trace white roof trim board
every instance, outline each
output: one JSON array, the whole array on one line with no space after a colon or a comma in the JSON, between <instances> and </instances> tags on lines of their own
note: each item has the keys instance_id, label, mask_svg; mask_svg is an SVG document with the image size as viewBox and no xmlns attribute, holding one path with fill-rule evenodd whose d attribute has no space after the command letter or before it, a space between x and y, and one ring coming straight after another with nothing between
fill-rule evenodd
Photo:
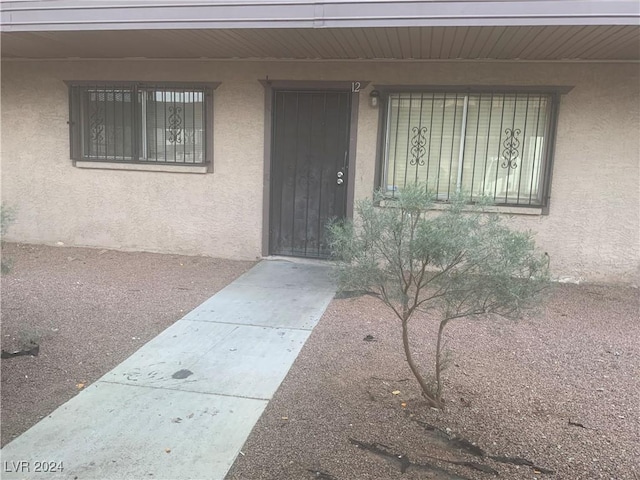
<instances>
[{"instance_id":1,"label":"white roof trim board","mask_svg":"<svg viewBox=\"0 0 640 480\"><path fill-rule=\"evenodd\" d=\"M306 29L341 28L399 27L502 26L640 25L640 3L636 0L493 0L421 0L392 1L386 0L349 1L339 0L285 0L275 1L259 0L235 1L207 0L175 1L53 0L2 0L0 4L0 31L7 32L183 29L242 29L301 28Z\"/></svg>"}]
</instances>

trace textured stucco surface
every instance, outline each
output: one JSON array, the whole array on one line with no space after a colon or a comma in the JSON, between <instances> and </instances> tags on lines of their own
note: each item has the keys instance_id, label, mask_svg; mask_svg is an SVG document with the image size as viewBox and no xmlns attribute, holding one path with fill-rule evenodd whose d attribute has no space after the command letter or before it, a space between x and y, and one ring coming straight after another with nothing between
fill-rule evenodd
<instances>
[{"instance_id":1,"label":"textured stucco surface","mask_svg":"<svg viewBox=\"0 0 640 480\"><path fill-rule=\"evenodd\" d=\"M519 216L515 220L519 226L535 231L537 242L550 254L555 275L592 281L637 282L640 268L640 68L638 64L602 63L408 62L178 61L129 60L86 60L78 61L2 61L2 200L18 208L17 219L7 238L16 241L119 248L249 259L262 256L262 205L264 182L264 90L258 79L291 80L370 80L370 86L361 93L357 134L356 172L352 172L356 199L370 195L374 183L378 112L366 101L373 84L565 85L574 87L561 102L551 196L551 208L549 216ZM69 158L67 89L64 80L208 81L221 83L214 93L214 174L199 174L81 169L73 167Z\"/></svg>"}]
</instances>

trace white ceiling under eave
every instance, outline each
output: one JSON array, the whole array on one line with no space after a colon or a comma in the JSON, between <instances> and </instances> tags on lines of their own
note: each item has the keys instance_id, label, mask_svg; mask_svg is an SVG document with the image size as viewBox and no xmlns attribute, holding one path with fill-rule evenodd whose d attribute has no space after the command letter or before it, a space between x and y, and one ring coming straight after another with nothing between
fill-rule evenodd
<instances>
[{"instance_id":1,"label":"white ceiling under eave","mask_svg":"<svg viewBox=\"0 0 640 480\"><path fill-rule=\"evenodd\" d=\"M557 61L562 60L601 60L640 61L640 25L587 25L557 26L488 26L355 28L221 29L24 32L2 32L1 37L2 58L186 58L230 59L235 58L304 59L410 59L423 60L446 59L476 59Z\"/></svg>"}]
</instances>

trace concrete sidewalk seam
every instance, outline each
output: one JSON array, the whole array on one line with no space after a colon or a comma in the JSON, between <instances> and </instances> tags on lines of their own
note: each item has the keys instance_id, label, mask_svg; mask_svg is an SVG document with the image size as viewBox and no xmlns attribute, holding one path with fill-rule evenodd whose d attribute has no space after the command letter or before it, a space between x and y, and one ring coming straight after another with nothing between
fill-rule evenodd
<instances>
[{"instance_id":1,"label":"concrete sidewalk seam","mask_svg":"<svg viewBox=\"0 0 640 480\"><path fill-rule=\"evenodd\" d=\"M235 286L256 287L261 288L267 290L298 290L333 293L336 291L328 286L326 287L306 287L298 285L280 285L276 286L272 285L257 285L250 283L245 283L241 281L237 282L233 282Z\"/></svg>"},{"instance_id":2,"label":"concrete sidewalk seam","mask_svg":"<svg viewBox=\"0 0 640 480\"><path fill-rule=\"evenodd\" d=\"M199 394L226 397L237 398L269 402L270 398L253 397L249 396L228 394L212 392L206 392L186 389L178 388L162 387L147 385L142 385L106 380L99 380L91 386L97 385L102 383L140 388L146 388L158 390L164 390Z\"/></svg>"},{"instance_id":3,"label":"concrete sidewalk seam","mask_svg":"<svg viewBox=\"0 0 640 480\"><path fill-rule=\"evenodd\" d=\"M216 323L225 325L229 325L253 327L266 329L281 330L301 331L308 332L312 331L314 327L310 328L302 328L279 326L274 326L264 325L245 323L227 322L214 320L213 321L197 319L189 318L185 317L178 321L192 322L209 323Z\"/></svg>"}]
</instances>

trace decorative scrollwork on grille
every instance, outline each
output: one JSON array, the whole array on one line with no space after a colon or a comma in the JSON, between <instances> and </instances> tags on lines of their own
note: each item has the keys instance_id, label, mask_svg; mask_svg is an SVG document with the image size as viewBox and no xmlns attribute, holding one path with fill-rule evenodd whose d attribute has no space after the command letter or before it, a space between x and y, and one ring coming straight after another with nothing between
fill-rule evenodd
<instances>
[{"instance_id":1,"label":"decorative scrollwork on grille","mask_svg":"<svg viewBox=\"0 0 640 480\"><path fill-rule=\"evenodd\" d=\"M520 141L518 137L521 133L521 129L515 129L507 128L505 131L506 137L502 144L504 148L501 155L504 161L501 165L502 168L509 168L514 169L518 167L517 160L520 155L519 149L520 147Z\"/></svg>"},{"instance_id":2,"label":"decorative scrollwork on grille","mask_svg":"<svg viewBox=\"0 0 640 480\"><path fill-rule=\"evenodd\" d=\"M425 162L423 158L426 152L426 147L427 140L425 135L427 131L427 127L413 127L412 130L413 135L411 139L411 145L410 152L412 156L410 160L410 165L417 165L424 166Z\"/></svg>"},{"instance_id":3,"label":"decorative scrollwork on grille","mask_svg":"<svg viewBox=\"0 0 640 480\"><path fill-rule=\"evenodd\" d=\"M95 103L89 118L90 128L90 134L91 142L95 144L102 144L104 141L104 129L105 131L104 117L101 108Z\"/></svg>"},{"instance_id":4,"label":"decorative scrollwork on grille","mask_svg":"<svg viewBox=\"0 0 640 480\"><path fill-rule=\"evenodd\" d=\"M182 143L182 107L169 106L168 127L168 141L173 144L178 144Z\"/></svg>"}]
</instances>

